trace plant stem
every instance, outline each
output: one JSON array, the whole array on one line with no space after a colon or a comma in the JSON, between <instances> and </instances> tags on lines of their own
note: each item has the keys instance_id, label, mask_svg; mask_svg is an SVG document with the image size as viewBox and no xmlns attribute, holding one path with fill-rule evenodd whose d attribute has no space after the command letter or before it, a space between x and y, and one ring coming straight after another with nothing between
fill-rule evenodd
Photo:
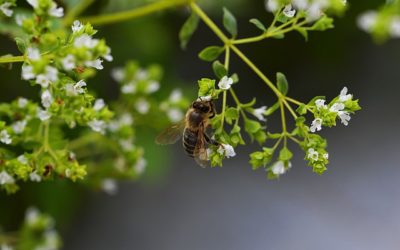
<instances>
[{"instance_id":1,"label":"plant stem","mask_svg":"<svg viewBox=\"0 0 400 250\"><path fill-rule=\"evenodd\" d=\"M284 105L282 99L279 99L280 108L281 112L282 129L282 133L284 138L284 147L288 146L287 145L287 134L286 121L285 110Z\"/></svg>"},{"instance_id":2,"label":"plant stem","mask_svg":"<svg viewBox=\"0 0 400 250\"><path fill-rule=\"evenodd\" d=\"M113 13L95 16L82 17L79 19L83 22L88 22L94 25L101 25L114 23L124 21L135 18L143 16L169 8L188 4L192 0L162 0L164 1L159 1L140 7L130 10Z\"/></svg>"},{"instance_id":3,"label":"plant stem","mask_svg":"<svg viewBox=\"0 0 400 250\"><path fill-rule=\"evenodd\" d=\"M76 5L71 8L65 16L63 20L63 25L66 26L71 25L74 20L74 19L87 9L95 0L82 0Z\"/></svg>"},{"instance_id":4,"label":"plant stem","mask_svg":"<svg viewBox=\"0 0 400 250\"><path fill-rule=\"evenodd\" d=\"M6 63L23 62L25 60L25 56L2 56L4 57L0 57L0 64L2 63Z\"/></svg>"},{"instance_id":5,"label":"plant stem","mask_svg":"<svg viewBox=\"0 0 400 250\"><path fill-rule=\"evenodd\" d=\"M224 125L224 119L226 106L227 90L223 91L223 101L222 105L221 120L221 127L225 126ZM230 48L227 46L225 49L225 57L224 66L227 71L228 72L229 72L229 68L230 52Z\"/></svg>"}]
</instances>

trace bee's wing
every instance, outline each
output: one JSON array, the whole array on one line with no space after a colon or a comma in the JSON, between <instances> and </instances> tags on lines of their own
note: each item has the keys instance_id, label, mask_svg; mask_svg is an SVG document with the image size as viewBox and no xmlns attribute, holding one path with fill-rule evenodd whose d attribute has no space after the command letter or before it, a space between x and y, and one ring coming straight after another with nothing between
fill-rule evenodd
<instances>
[{"instance_id":1,"label":"bee's wing","mask_svg":"<svg viewBox=\"0 0 400 250\"><path fill-rule=\"evenodd\" d=\"M167 128L159 134L156 138L155 142L158 144L164 145L168 144L172 144L178 141L181 137L183 133L185 126L185 122L183 119L182 121Z\"/></svg>"},{"instance_id":2,"label":"bee's wing","mask_svg":"<svg viewBox=\"0 0 400 250\"><path fill-rule=\"evenodd\" d=\"M204 134L204 126L201 125L199 128L197 142L193 153L195 161L203 168L209 165L209 161L207 151L205 139Z\"/></svg>"}]
</instances>

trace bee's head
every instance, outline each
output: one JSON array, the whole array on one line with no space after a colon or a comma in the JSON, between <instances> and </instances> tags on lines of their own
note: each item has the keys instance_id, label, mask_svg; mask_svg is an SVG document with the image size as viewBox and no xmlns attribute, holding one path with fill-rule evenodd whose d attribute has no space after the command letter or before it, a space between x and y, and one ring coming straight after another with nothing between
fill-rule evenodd
<instances>
[{"instance_id":1,"label":"bee's head","mask_svg":"<svg viewBox=\"0 0 400 250\"><path fill-rule=\"evenodd\" d=\"M211 101L202 101L201 99L193 102L191 107L197 111L206 114L211 112L212 110L212 106Z\"/></svg>"}]
</instances>

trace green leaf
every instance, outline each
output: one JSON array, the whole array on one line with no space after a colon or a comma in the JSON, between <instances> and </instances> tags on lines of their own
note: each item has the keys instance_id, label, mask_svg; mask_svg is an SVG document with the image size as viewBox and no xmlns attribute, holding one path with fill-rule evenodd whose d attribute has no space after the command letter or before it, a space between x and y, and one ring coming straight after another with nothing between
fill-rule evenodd
<instances>
[{"instance_id":1,"label":"green leaf","mask_svg":"<svg viewBox=\"0 0 400 250\"><path fill-rule=\"evenodd\" d=\"M224 50L224 48L219 46L209 46L202 50L199 54L199 58L205 61L209 61L210 62L216 60L219 56Z\"/></svg>"},{"instance_id":2,"label":"green leaf","mask_svg":"<svg viewBox=\"0 0 400 250\"><path fill-rule=\"evenodd\" d=\"M230 119L234 120L238 119L239 115L239 111L236 108L230 107L225 110L225 117Z\"/></svg>"},{"instance_id":3,"label":"green leaf","mask_svg":"<svg viewBox=\"0 0 400 250\"><path fill-rule=\"evenodd\" d=\"M194 13L193 12L187 20L186 20L181 29L179 33L180 45L182 49L186 49L188 43L190 39L196 30L198 26L199 21L199 17Z\"/></svg>"},{"instance_id":4,"label":"green leaf","mask_svg":"<svg viewBox=\"0 0 400 250\"><path fill-rule=\"evenodd\" d=\"M213 65L212 65L214 73L217 77L218 78L220 79L227 75L227 70L223 64L218 61L214 61Z\"/></svg>"},{"instance_id":5,"label":"green leaf","mask_svg":"<svg viewBox=\"0 0 400 250\"><path fill-rule=\"evenodd\" d=\"M268 138L273 139L278 139L282 137L282 134L280 133L268 133Z\"/></svg>"},{"instance_id":6,"label":"green leaf","mask_svg":"<svg viewBox=\"0 0 400 250\"><path fill-rule=\"evenodd\" d=\"M278 22L285 23L291 19L291 18L287 16L281 12L276 18L276 19Z\"/></svg>"},{"instance_id":7,"label":"green leaf","mask_svg":"<svg viewBox=\"0 0 400 250\"><path fill-rule=\"evenodd\" d=\"M239 80L239 78L237 74L235 73L233 74L232 74L230 78L233 80L233 83L237 83Z\"/></svg>"},{"instance_id":8,"label":"green leaf","mask_svg":"<svg viewBox=\"0 0 400 250\"><path fill-rule=\"evenodd\" d=\"M236 37L237 35L237 23L236 19L232 13L226 8L224 6L223 11L223 24L225 28L232 36L232 37Z\"/></svg>"},{"instance_id":9,"label":"green leaf","mask_svg":"<svg viewBox=\"0 0 400 250\"><path fill-rule=\"evenodd\" d=\"M250 134L254 134L261 129L261 124L259 122L247 119L245 122L245 128L246 132L248 132Z\"/></svg>"},{"instance_id":10,"label":"green leaf","mask_svg":"<svg viewBox=\"0 0 400 250\"><path fill-rule=\"evenodd\" d=\"M311 28L312 30L319 31L325 31L325 30L334 28L333 22L334 22L333 18L328 17L328 16L325 15L316 22L314 24Z\"/></svg>"},{"instance_id":11,"label":"green leaf","mask_svg":"<svg viewBox=\"0 0 400 250\"><path fill-rule=\"evenodd\" d=\"M20 38L21 37L16 37L15 40L17 46L19 51L23 54L24 54L26 50L26 46L27 47L25 42L24 39Z\"/></svg>"},{"instance_id":12,"label":"green leaf","mask_svg":"<svg viewBox=\"0 0 400 250\"><path fill-rule=\"evenodd\" d=\"M303 115L307 113L307 106L305 104L301 104L296 110L297 113L301 115Z\"/></svg>"},{"instance_id":13,"label":"green leaf","mask_svg":"<svg viewBox=\"0 0 400 250\"><path fill-rule=\"evenodd\" d=\"M249 22L255 25L256 27L264 32L268 31L267 30L263 23L257 19L253 18L254 19L250 19Z\"/></svg>"},{"instance_id":14,"label":"green leaf","mask_svg":"<svg viewBox=\"0 0 400 250\"><path fill-rule=\"evenodd\" d=\"M292 152L286 147L285 147L283 148L282 148L279 154L279 160L285 161L289 161L293 156Z\"/></svg>"},{"instance_id":15,"label":"green leaf","mask_svg":"<svg viewBox=\"0 0 400 250\"><path fill-rule=\"evenodd\" d=\"M308 33L306 29L301 27L296 27L295 30L299 32L305 39L307 42L308 40Z\"/></svg>"},{"instance_id":16,"label":"green leaf","mask_svg":"<svg viewBox=\"0 0 400 250\"><path fill-rule=\"evenodd\" d=\"M280 105L279 101L278 103L277 101L276 103L267 109L264 113L265 116L268 116L272 114L278 109L279 109Z\"/></svg>"},{"instance_id":17,"label":"green leaf","mask_svg":"<svg viewBox=\"0 0 400 250\"><path fill-rule=\"evenodd\" d=\"M253 106L254 106L254 105L256 102L256 98L253 98L252 101L248 102L250 103L245 103L240 106L243 108L249 108Z\"/></svg>"},{"instance_id":18,"label":"green leaf","mask_svg":"<svg viewBox=\"0 0 400 250\"><path fill-rule=\"evenodd\" d=\"M279 91L284 95L286 95L288 91L288 83L286 78L284 74L280 72L278 72L276 78L277 76L277 86Z\"/></svg>"},{"instance_id":19,"label":"green leaf","mask_svg":"<svg viewBox=\"0 0 400 250\"><path fill-rule=\"evenodd\" d=\"M203 96L212 95L212 94L215 89L215 80L210 79L206 78L202 78L202 79L198 81L199 88L198 95L199 96Z\"/></svg>"}]
</instances>

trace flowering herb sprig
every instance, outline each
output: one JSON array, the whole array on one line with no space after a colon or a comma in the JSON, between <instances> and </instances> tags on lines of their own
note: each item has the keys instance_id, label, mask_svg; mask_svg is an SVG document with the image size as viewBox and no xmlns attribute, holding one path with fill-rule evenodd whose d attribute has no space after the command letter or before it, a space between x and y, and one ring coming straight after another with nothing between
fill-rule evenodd
<instances>
[{"instance_id":1,"label":"flowering herb sprig","mask_svg":"<svg viewBox=\"0 0 400 250\"><path fill-rule=\"evenodd\" d=\"M290 161L293 155L289 149L287 141L291 140L297 144L304 150L307 163L312 167L314 172L320 174L325 171L329 156L326 150L326 140L316 133L321 130L323 126L330 127L335 126L338 120L347 126L350 119L350 115L359 109L358 100L353 100L353 96L347 93L347 87L343 88L339 96L332 100L329 104L325 104L325 97L316 97L308 103L303 103L288 96L289 85L285 75L277 72L275 83L271 81L240 50L237 45L255 42L270 38L277 38L282 39L287 32L294 31L300 32L307 40L309 31L322 31L333 27L333 20L328 14L341 14L346 8L346 1L340 1L287 1L267 0L266 9L274 14L274 18L268 29L259 19L253 19L249 21L262 31L262 35L246 38L237 38L238 32L236 19L230 11L224 8L222 22L230 37L226 36L208 16L195 3L191 3L192 14L184 25L180 33L181 43L185 45L198 26L197 21L201 20L223 41L223 46L210 46L202 50L199 54L200 59L211 63L217 79L204 78L198 81L199 89L198 96L202 99L218 99L222 94L222 109L211 121L215 140L222 144L218 146L210 146L208 153L212 166L222 166L223 159L235 156L235 147L246 144L242 134L247 133L251 141L255 140L263 147L262 151L258 151L250 154L250 164L256 169L264 167L269 178L276 178L285 173L292 165ZM264 106L258 107L255 98L247 103L240 102L233 88L240 78L235 74L229 73L229 65L232 52L236 55L255 72L277 97L277 101L269 107ZM282 131L278 133L269 131L266 126L266 117L279 110L282 122ZM295 128L290 131L287 124L287 116L286 111L288 111L295 121ZM229 106L226 100L228 91L235 103ZM313 114L314 118L309 124L306 120L307 113ZM224 53L224 61L222 64L218 59ZM297 105L296 109L291 106Z\"/></svg>"},{"instance_id":2,"label":"flowering herb sprig","mask_svg":"<svg viewBox=\"0 0 400 250\"><path fill-rule=\"evenodd\" d=\"M383 42L390 38L400 38L400 0L391 0L393 1L388 1L384 4L377 10L368 10L363 13L358 17L357 22L359 28L368 33L370 33L377 42Z\"/></svg>"},{"instance_id":3,"label":"flowering herb sprig","mask_svg":"<svg viewBox=\"0 0 400 250\"><path fill-rule=\"evenodd\" d=\"M29 207L26 211L24 220L20 228L16 231L8 233L6 232L0 235L0 247L2 250L23 249L52 249L56 250L61 248L62 244L61 238L59 234L55 228L55 222L52 217L46 214L41 213L39 210L33 207Z\"/></svg>"}]
</instances>

